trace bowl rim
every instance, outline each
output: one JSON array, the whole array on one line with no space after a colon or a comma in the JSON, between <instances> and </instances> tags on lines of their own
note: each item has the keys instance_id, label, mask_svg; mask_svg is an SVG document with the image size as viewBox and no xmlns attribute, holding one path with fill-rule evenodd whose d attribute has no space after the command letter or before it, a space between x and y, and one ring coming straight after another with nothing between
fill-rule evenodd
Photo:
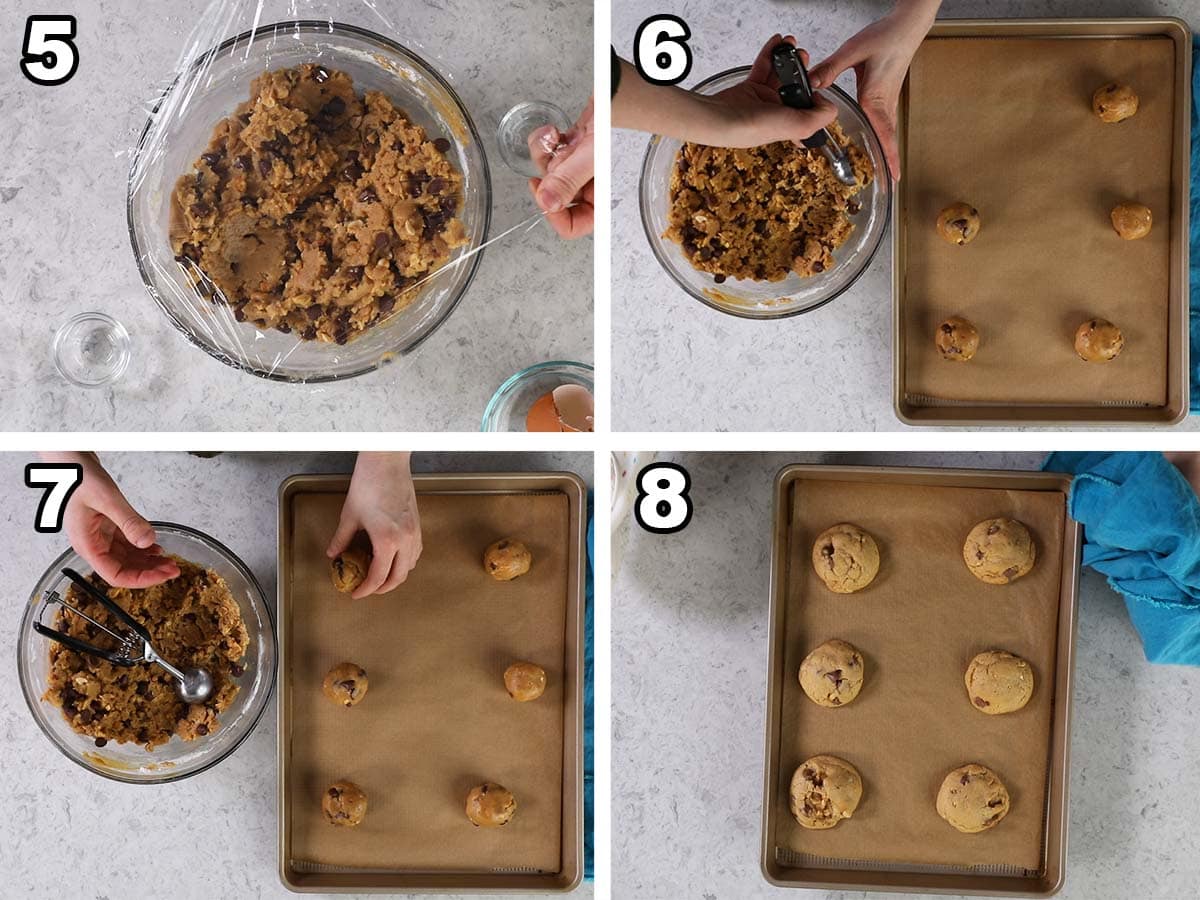
<instances>
[{"instance_id":1,"label":"bowl rim","mask_svg":"<svg viewBox=\"0 0 1200 900\"><path fill-rule=\"evenodd\" d=\"M892 200L892 179L886 156L880 154L884 170L887 196L883 211L883 221L874 245L870 250L860 268L841 289L819 302L807 307L781 312L754 312L725 306L694 290L678 276L664 258L657 241L662 239L651 229L647 214L647 205L644 187L651 155L662 139L661 135L654 134L648 142L639 172L639 199L638 207L644 233L656 260L669 277L687 294L711 309L737 318L756 321L776 321L819 310L849 290L871 266L879 251L890 223ZM847 105L858 112L863 122L880 144L878 136L862 108L844 89L835 84L823 89L834 93ZM751 66L736 66L714 74L696 84L691 90L699 91L728 76L749 73Z\"/></svg>"},{"instance_id":2,"label":"bowl rim","mask_svg":"<svg viewBox=\"0 0 1200 900\"><path fill-rule=\"evenodd\" d=\"M232 359L228 353L209 345L191 332L164 301L146 267L134 224L134 199L136 191L133 178L155 120L167 98L180 82L183 73L177 74L163 91L147 117L130 162L126 198L126 223L136 265L144 285L157 305L189 343L201 349L209 356L233 368L270 381L299 384L322 384L350 379L375 371L391 363L396 355L407 355L415 351L442 326L462 301L476 277L490 235L492 214L492 180L486 150L473 120L458 94L440 72L426 61L424 57L391 39L365 28L331 20L297 19L281 21L245 31L200 54L185 70L189 73L198 70L209 60L240 42L260 36L273 38L281 29L302 33L347 34L362 38L415 61L445 90L461 114L481 159L480 171L484 198L483 225L480 244L470 250L469 270L461 289L437 319L406 348L399 350L382 351L376 361L354 370L338 374L319 374L299 378ZM457 260L451 260L442 267L457 265Z\"/></svg>"},{"instance_id":3,"label":"bowl rim","mask_svg":"<svg viewBox=\"0 0 1200 900\"><path fill-rule=\"evenodd\" d=\"M19 680L23 697L33 719L43 734L62 755L87 771L117 782L140 785L153 785L177 782L209 770L232 755L256 729L267 709L277 681L279 656L277 630L274 615L259 582L247 565L221 541L201 531L178 523L157 520L149 522L153 528L174 531L209 544L225 556L257 594L268 623L272 650L271 670L260 706L243 733L222 753L197 768L184 772L173 772L160 778L138 779L127 777L118 772L101 769L70 753L62 743L41 722L36 705L42 699L32 697L30 689L30 679L24 655L21 651L21 637L27 629L28 621L40 598L32 597L26 603L18 633L17 643ZM69 547L50 564L38 580L39 584L50 573L60 569L68 558L80 555L73 547Z\"/></svg>"},{"instance_id":4,"label":"bowl rim","mask_svg":"<svg viewBox=\"0 0 1200 900\"><path fill-rule=\"evenodd\" d=\"M585 378L594 394L594 368L591 364L567 360L551 360L528 366L509 376L495 391L485 407L481 422L481 432L488 433L495 431L488 427L501 401L517 384L530 375L553 369L570 369L579 370L580 378Z\"/></svg>"}]
</instances>

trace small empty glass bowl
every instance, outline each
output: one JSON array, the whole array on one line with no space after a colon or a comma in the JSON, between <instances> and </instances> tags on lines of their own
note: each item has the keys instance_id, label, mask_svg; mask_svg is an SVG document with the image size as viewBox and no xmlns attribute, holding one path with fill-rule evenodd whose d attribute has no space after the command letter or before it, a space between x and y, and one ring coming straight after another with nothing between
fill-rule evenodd
<instances>
[{"instance_id":1,"label":"small empty glass bowl","mask_svg":"<svg viewBox=\"0 0 1200 900\"><path fill-rule=\"evenodd\" d=\"M70 583L60 572L65 566L87 575L92 568L71 549L54 561L42 576L28 600L18 635L18 674L25 700L40 729L65 756L92 772L117 781L142 784L167 783L202 772L229 756L251 733L264 712L275 681L277 658L274 624L263 591L246 565L219 541L189 527L157 521L153 525L159 542L166 552L215 571L224 579L241 611L249 640L239 692L229 707L219 715L220 728L201 738L186 742L177 737L149 752L137 745L110 741L100 749L93 738L74 732L58 707L43 699L49 680L49 650L51 641L32 630L47 591L54 590L65 599ZM57 607L46 612L44 623L54 628L51 614Z\"/></svg>"},{"instance_id":2,"label":"small empty glass bowl","mask_svg":"<svg viewBox=\"0 0 1200 900\"><path fill-rule=\"evenodd\" d=\"M564 384L577 384L594 393L593 367L582 363L566 361L550 361L531 366L509 377L497 390L487 405L483 416L481 432L526 432L526 416L534 402L547 393Z\"/></svg>"},{"instance_id":3,"label":"small empty glass bowl","mask_svg":"<svg viewBox=\"0 0 1200 900\"><path fill-rule=\"evenodd\" d=\"M75 386L88 388L105 386L118 380L127 368L131 358L130 337L123 324L100 312L85 312L72 317L57 330L53 338L52 353L56 369L63 378Z\"/></svg>"},{"instance_id":4,"label":"small empty glass bowl","mask_svg":"<svg viewBox=\"0 0 1200 900\"><path fill-rule=\"evenodd\" d=\"M453 89L431 66L413 52L380 35L354 26L319 21L294 21L265 26L229 40L199 58L187 74L168 89L149 118L131 167L128 194L128 221L133 249L144 283L160 307L187 339L224 363L272 380L322 383L361 375L415 349L451 314L470 284L483 255L470 252L486 241L491 215L491 179L482 143L469 115ZM380 91L432 138L450 139L449 159L464 177L459 212L469 243L458 250L444 271L419 289L411 304L344 345L300 340L293 334L259 330L250 322L236 323L229 308L201 300L174 256L169 237L171 198L177 179L193 170L217 123L250 97L252 80L266 71L318 62L351 75L356 92Z\"/></svg>"},{"instance_id":5,"label":"small empty glass bowl","mask_svg":"<svg viewBox=\"0 0 1200 900\"><path fill-rule=\"evenodd\" d=\"M694 269L680 246L662 237L669 227L670 183L681 141L658 136L651 138L641 171L639 197L642 222L655 257L675 282L692 296L716 310L739 317L755 319L777 319L810 311L828 303L849 288L869 265L881 243L888 221L891 198L891 181L880 142L857 102L835 85L821 92L838 108L838 122L846 135L865 151L874 169L873 181L856 196L863 209L851 219L855 227L846 243L833 253L836 264L825 272L805 279L793 273L778 282L760 282L731 278L718 285L711 274ZM750 68L741 67L717 74L699 84L694 90L703 94L715 94L744 80Z\"/></svg>"}]
</instances>

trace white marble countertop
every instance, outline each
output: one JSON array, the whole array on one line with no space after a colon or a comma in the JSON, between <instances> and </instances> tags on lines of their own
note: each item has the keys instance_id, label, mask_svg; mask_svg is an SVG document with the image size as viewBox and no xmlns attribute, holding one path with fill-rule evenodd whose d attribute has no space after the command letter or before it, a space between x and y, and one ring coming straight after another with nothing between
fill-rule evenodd
<instances>
[{"instance_id":1,"label":"white marble countertop","mask_svg":"<svg viewBox=\"0 0 1200 900\"><path fill-rule=\"evenodd\" d=\"M744 321L707 308L679 289L653 257L637 210L639 175L649 136L615 130L613 139L612 214L612 351L614 431L757 431L912 430L898 422L892 407L892 314L890 229L873 263L854 286L827 307L804 315L771 322ZM654 12L675 12L691 26L694 64L685 87L732 66L749 63L772 33L793 33L817 62L891 7L891 0L842 0L836 3L740 3L732 15L726 5L684 0L668 0L655 6ZM1178 16L1200 30L1200 7L1192 0L1011 0L945 0L942 17ZM619 54L630 59L635 29L651 11L636 0L613 0L612 39ZM1200 429L1200 419L1192 416L1177 428ZM840 82L853 93L852 72Z\"/></svg>"},{"instance_id":2,"label":"white marble countertop","mask_svg":"<svg viewBox=\"0 0 1200 900\"><path fill-rule=\"evenodd\" d=\"M0 400L5 410L3 430L140 430L197 431L310 430L477 431L488 399L507 377L533 363L556 359L593 363L593 240L561 241L544 222L488 248L461 306L416 353L379 372L323 387L270 383L232 369L187 343L153 302L138 274L126 227L125 197L130 155L150 107L171 73L193 21L174 0L65 0L52 11L77 15L81 64L72 81L60 87L35 86L16 73L0 81L0 111L11 126L0 131L0 229L0 297L12 327L0 365ZM537 211L523 178L508 170L497 152L494 131L502 114L518 100L547 99L575 116L592 93L593 4L588 0L533 4L517 0L414 0L404 4L378 4L401 32L390 36L423 54L451 81L483 137L493 180L493 236ZM100 310L122 321L133 337L130 369L111 389L87 390L69 386L55 371L51 357L51 336L72 314ZM25 14L47 13L44 3L18 0L0 37L0 57L17 63ZM351 23L379 27L361 0L299 3ZM265 5L281 18L288 4L275 0Z\"/></svg>"},{"instance_id":3,"label":"white marble countertop","mask_svg":"<svg viewBox=\"0 0 1200 900\"><path fill-rule=\"evenodd\" d=\"M816 893L772 888L759 871L772 482L782 465L799 462L1031 469L1039 466L1044 454L880 454L708 454L659 454L684 465L691 473L695 516L682 534L658 537L634 528L613 586L613 894L618 897L692 897L706 900L811 897ZM1194 754L1200 729L1200 670L1147 664L1120 597L1088 569L1081 588L1071 754L1069 853L1063 900L1176 900L1194 895L1200 876L1196 804L1200 782Z\"/></svg>"},{"instance_id":4,"label":"white marble countertop","mask_svg":"<svg viewBox=\"0 0 1200 900\"><path fill-rule=\"evenodd\" d=\"M275 699L248 740L216 768L177 783L149 787L120 784L97 777L67 760L45 739L25 706L14 666L0 685L0 753L5 761L4 790L0 794L0 893L4 897L131 898L157 896L191 900L291 897L277 876ZM256 575L273 608L275 600L277 490L282 479L297 473L347 473L353 468L353 454L228 454L205 460L182 453L102 454L101 459L136 508L149 518L182 522L215 536L237 553ZM5 598L6 639L13 640L24 599L44 570L68 544L60 535L36 535L31 528L39 493L23 487L24 454L0 454L0 544L8 549L0 558L0 595ZM591 486L591 453L528 453L464 454L416 453L412 459L415 471L575 471ZM594 886L585 883L571 897L591 898Z\"/></svg>"}]
</instances>

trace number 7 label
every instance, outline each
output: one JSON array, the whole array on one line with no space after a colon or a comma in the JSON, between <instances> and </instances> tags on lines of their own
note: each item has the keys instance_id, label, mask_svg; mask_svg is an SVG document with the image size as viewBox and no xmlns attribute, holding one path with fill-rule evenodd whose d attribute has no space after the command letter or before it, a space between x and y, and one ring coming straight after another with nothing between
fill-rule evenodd
<instances>
[{"instance_id":1,"label":"number 7 label","mask_svg":"<svg viewBox=\"0 0 1200 900\"><path fill-rule=\"evenodd\" d=\"M37 510L34 527L37 533L54 534L61 532L67 503L73 493L83 479L82 466L77 463L28 463L25 468L24 479L27 487L48 487L42 497Z\"/></svg>"}]
</instances>

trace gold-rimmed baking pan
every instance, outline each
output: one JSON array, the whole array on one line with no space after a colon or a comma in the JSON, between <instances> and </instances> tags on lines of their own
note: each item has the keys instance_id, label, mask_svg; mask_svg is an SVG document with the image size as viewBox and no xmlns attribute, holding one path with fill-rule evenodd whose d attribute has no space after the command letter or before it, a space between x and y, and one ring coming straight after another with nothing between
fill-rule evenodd
<instances>
[{"instance_id":1,"label":"gold-rimmed baking pan","mask_svg":"<svg viewBox=\"0 0 1200 900\"><path fill-rule=\"evenodd\" d=\"M388 594L356 601L333 590L325 550L337 524L350 479L338 476L295 476L280 487L279 550L279 846L281 879L290 890L310 892L569 891L581 880L583 844L583 611L585 567L586 488L577 476L565 473L416 475L423 544L421 559L404 584ZM517 815L503 828L475 828L463 813L467 791L484 780L501 783L517 796ZM341 779L353 780L367 792L369 810L362 824L348 829L326 823L320 806L324 788ZM508 536L526 543L534 558L529 573L508 583L495 582L483 568L482 553L490 543ZM326 700L320 688L326 671L345 660L367 669L369 690L361 702L348 710ZM517 659L535 661L548 672L546 692L536 702L516 703L504 691L502 672Z\"/></svg>"},{"instance_id":2,"label":"gold-rimmed baking pan","mask_svg":"<svg viewBox=\"0 0 1200 900\"><path fill-rule=\"evenodd\" d=\"M1046 897L1060 888L1065 870L1069 739L1076 607L1081 544L1080 527L1067 515L1068 476L1047 473L790 465L775 479L762 856L764 877L777 886L822 889L912 891ZM829 830L802 829L789 811L789 781L801 761L818 754L833 754L854 764L864 780L863 800L853 816ZM941 819L934 808L937 789L948 771L968 763L982 763L1000 774L1013 800L1008 815L987 832L963 835ZM1034 535L1038 558L1030 574L1000 587L977 580L963 562L963 540L977 521L1004 516L1024 522ZM834 594L821 583L810 562L813 543L822 530L841 522L852 522L872 534L880 546L881 570L869 587L849 595ZM1031 662L1036 687L1026 708L993 717L977 710L967 697L962 675L974 654L993 649L1006 649ZM865 655L865 686L852 704L830 710L805 698L797 679L800 662L812 648L834 637L851 642Z\"/></svg>"},{"instance_id":3,"label":"gold-rimmed baking pan","mask_svg":"<svg viewBox=\"0 0 1200 900\"><path fill-rule=\"evenodd\" d=\"M899 418L908 425L1170 425L1188 412L1188 231L1191 35L1178 18L1142 19L949 20L937 22L915 56L900 99L897 123L904 172L894 196L894 407ZM1120 357L1108 363L1084 363L1073 351L1076 326L1098 316L1120 326L1126 343ZM980 348L970 363L943 361L933 342L937 325L949 316L965 316L981 334ZM1117 124L1103 124L1091 109L1092 92L1112 80L1132 85L1141 99L1137 115ZM938 212L956 201L977 207L983 227L965 247L947 244L934 230ZM1125 199L1145 203L1154 213L1154 229L1142 240L1119 239L1110 222L1111 207Z\"/></svg>"}]
</instances>

